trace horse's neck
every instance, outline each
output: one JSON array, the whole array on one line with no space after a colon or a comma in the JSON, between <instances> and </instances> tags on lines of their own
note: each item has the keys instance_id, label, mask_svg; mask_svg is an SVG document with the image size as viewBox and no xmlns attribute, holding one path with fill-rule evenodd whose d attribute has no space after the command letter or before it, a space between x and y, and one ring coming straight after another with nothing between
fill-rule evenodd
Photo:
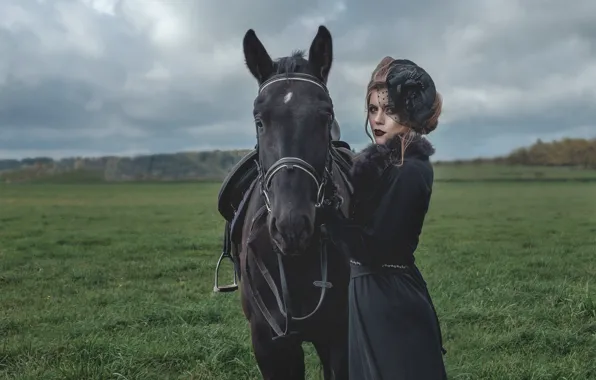
<instances>
[{"instance_id":1,"label":"horse's neck","mask_svg":"<svg viewBox=\"0 0 596 380\"><path fill-rule=\"evenodd\" d=\"M341 208L345 216L349 215L348 214L350 205L351 193L349 189L349 184L345 182L348 177L344 178L344 175L349 176L349 173L341 174L342 169L338 163L333 161L332 179L336 186L339 195L343 198L343 202Z\"/></svg>"}]
</instances>

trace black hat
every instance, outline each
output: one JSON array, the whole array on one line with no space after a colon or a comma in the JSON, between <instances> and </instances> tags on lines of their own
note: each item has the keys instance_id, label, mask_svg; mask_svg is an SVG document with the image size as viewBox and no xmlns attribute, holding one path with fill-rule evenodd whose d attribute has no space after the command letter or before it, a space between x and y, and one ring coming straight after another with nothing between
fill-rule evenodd
<instances>
[{"instance_id":1,"label":"black hat","mask_svg":"<svg viewBox=\"0 0 596 380\"><path fill-rule=\"evenodd\" d=\"M434 112L433 106L436 100L437 94L434 82L429 74L422 68L410 60L402 59L398 59L391 62L386 82L389 98L389 102L394 106L396 111L403 123L417 132L423 134L427 134L433 131L437 127L436 123L431 123L430 120Z\"/></svg>"}]
</instances>

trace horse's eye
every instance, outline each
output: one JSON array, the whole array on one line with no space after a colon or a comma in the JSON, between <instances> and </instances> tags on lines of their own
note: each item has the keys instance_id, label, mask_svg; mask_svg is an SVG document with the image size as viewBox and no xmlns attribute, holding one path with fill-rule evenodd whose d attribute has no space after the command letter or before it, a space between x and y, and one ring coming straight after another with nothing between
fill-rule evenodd
<instances>
[{"instance_id":1,"label":"horse's eye","mask_svg":"<svg viewBox=\"0 0 596 380\"><path fill-rule=\"evenodd\" d=\"M255 125L257 129L261 129L263 128L263 124L261 120L260 119L256 119L255 121Z\"/></svg>"}]
</instances>

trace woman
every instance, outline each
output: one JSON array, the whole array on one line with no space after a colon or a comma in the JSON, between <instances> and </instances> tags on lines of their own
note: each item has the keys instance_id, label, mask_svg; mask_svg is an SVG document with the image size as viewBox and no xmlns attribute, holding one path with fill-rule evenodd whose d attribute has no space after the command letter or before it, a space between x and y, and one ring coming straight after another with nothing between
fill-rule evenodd
<instances>
[{"instance_id":1,"label":"woman","mask_svg":"<svg viewBox=\"0 0 596 380\"><path fill-rule=\"evenodd\" d=\"M350 299L350 380L414 379L421 380L446 379L440 328L425 282L415 264L414 254L432 193L433 170L428 157L434 153L434 148L422 135L428 134L437 127L442 104L441 96L436 91L431 77L420 67L408 60L396 60L387 56L379 64L372 74L367 90L366 102L368 111L367 126L375 142L358 154L352 170L354 190L353 205L350 220L343 220L338 213L331 213L327 228L338 247L349 255L351 264Z\"/></svg>"}]
</instances>

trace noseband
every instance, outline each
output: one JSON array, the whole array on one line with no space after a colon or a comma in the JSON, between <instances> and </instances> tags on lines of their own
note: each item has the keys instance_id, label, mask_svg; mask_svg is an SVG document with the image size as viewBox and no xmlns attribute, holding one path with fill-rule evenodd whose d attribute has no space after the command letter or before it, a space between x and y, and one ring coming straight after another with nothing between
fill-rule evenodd
<instances>
[{"instance_id":1,"label":"noseband","mask_svg":"<svg viewBox=\"0 0 596 380\"><path fill-rule=\"evenodd\" d=\"M271 212L271 204L268 191L270 190L271 181L275 174L282 170L293 171L295 168L303 171L309 175L315 183L317 190L317 201L314 207L319 208L323 204L324 198L324 189L327 178L325 175L322 180L314 168L314 167L307 162L297 157L283 157L274 163L265 174L262 186L262 192L268 212Z\"/></svg>"}]
</instances>

